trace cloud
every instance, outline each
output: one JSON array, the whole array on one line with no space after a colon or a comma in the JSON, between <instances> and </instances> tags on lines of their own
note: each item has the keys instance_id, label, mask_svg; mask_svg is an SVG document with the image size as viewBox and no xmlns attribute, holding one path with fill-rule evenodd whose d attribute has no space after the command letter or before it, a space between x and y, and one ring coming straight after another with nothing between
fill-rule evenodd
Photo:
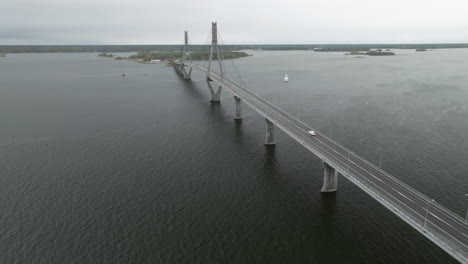
<instances>
[{"instance_id":1,"label":"cloud","mask_svg":"<svg viewBox=\"0 0 468 264\"><path fill-rule=\"evenodd\" d=\"M311 1L293 0L286 1L270 0L245 0L229 1L225 0L211 1L206 0L192 1L185 0L177 1L122 0L118 1L104 0L72 0L68 1L48 0L37 1L29 0L17 0L3 3L0 12L0 44L160 44L182 44L184 30L188 30L192 44L206 44L211 21L218 21L220 34L226 43L249 43L253 44L274 43L379 43L468 42L468 19L465 13L468 8L468 0L395 0L391 2L378 0L315 0Z\"/></svg>"}]
</instances>

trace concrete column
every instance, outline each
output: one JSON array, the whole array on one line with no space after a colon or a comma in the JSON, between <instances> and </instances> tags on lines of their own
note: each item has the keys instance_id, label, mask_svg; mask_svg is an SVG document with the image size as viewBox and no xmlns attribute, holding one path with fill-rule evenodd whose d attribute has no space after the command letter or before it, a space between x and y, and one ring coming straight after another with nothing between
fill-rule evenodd
<instances>
[{"instance_id":1,"label":"concrete column","mask_svg":"<svg viewBox=\"0 0 468 264\"><path fill-rule=\"evenodd\" d=\"M182 74L180 65L178 63L175 68L177 72L177 73Z\"/></svg>"},{"instance_id":2,"label":"concrete column","mask_svg":"<svg viewBox=\"0 0 468 264\"><path fill-rule=\"evenodd\" d=\"M215 91L214 90L211 84L211 81L209 80L207 80L207 83L210 91L211 97L211 101L214 102L218 102L220 101L220 97L222 89L222 86L219 86L215 93Z\"/></svg>"},{"instance_id":3,"label":"concrete column","mask_svg":"<svg viewBox=\"0 0 468 264\"><path fill-rule=\"evenodd\" d=\"M239 97L235 96L234 97L236 105L235 115L234 119L237 120L241 120L242 118L241 100Z\"/></svg>"},{"instance_id":4,"label":"concrete column","mask_svg":"<svg viewBox=\"0 0 468 264\"><path fill-rule=\"evenodd\" d=\"M324 162L323 161L324 167L324 181L323 186L321 190L321 192L336 192L337 188L338 172L332 167L328 164Z\"/></svg>"},{"instance_id":5,"label":"concrete column","mask_svg":"<svg viewBox=\"0 0 468 264\"><path fill-rule=\"evenodd\" d=\"M186 79L190 80L191 78L192 69L190 66L188 73L185 68L185 67L182 66L183 74L183 78Z\"/></svg>"},{"instance_id":6,"label":"concrete column","mask_svg":"<svg viewBox=\"0 0 468 264\"><path fill-rule=\"evenodd\" d=\"M274 140L274 124L269 120L265 118L266 122L266 138L265 145L275 145Z\"/></svg>"}]
</instances>

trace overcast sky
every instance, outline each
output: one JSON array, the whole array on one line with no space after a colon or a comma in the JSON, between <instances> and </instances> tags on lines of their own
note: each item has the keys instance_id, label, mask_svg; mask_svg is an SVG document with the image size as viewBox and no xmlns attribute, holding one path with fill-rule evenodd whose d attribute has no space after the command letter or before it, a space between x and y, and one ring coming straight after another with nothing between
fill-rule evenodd
<instances>
[{"instance_id":1,"label":"overcast sky","mask_svg":"<svg viewBox=\"0 0 468 264\"><path fill-rule=\"evenodd\" d=\"M391 1L369 0L220 0L213 1L205 0L192 1L183 0L12 0L3 0L0 6L0 45L61 44L181 44L183 40L183 31L188 30L191 44L206 44L212 21L217 21L220 33L225 43L229 44L338 43L468 43L468 0L395 0Z\"/></svg>"}]
</instances>

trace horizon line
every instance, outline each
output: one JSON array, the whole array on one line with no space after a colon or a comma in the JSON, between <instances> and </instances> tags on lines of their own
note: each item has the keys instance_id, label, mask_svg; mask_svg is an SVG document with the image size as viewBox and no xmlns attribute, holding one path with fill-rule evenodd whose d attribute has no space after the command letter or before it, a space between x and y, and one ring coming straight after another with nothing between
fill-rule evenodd
<instances>
[{"instance_id":1,"label":"horizon line","mask_svg":"<svg viewBox=\"0 0 468 264\"><path fill-rule=\"evenodd\" d=\"M433 42L429 43L321 43L323 44L315 43L274 43L252 44L242 44L238 43L222 44L223 45L241 45L250 46L273 45L468 45L468 42L465 43L461 42L452 42L454 43L449 42L443 43L444 42L437 43L439 42ZM176 46L185 45L182 43L180 44L10 44L5 45L0 43L0 47L3 46ZM188 44L191 45L212 45L210 44Z\"/></svg>"}]
</instances>

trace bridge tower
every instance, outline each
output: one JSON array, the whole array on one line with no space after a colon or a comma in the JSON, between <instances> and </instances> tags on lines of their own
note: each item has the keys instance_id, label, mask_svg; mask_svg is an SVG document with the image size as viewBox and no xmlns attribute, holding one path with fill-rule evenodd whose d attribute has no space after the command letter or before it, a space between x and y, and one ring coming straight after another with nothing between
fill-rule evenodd
<instances>
[{"instance_id":1,"label":"bridge tower","mask_svg":"<svg viewBox=\"0 0 468 264\"><path fill-rule=\"evenodd\" d=\"M183 63L181 67L181 71L184 79L191 79L192 68L190 65L188 72L186 69L184 62L188 60L191 64L192 63L192 59L191 52L189 48L188 41L188 33L186 30L184 33L185 40L184 43L184 47L182 61Z\"/></svg>"},{"instance_id":2,"label":"bridge tower","mask_svg":"<svg viewBox=\"0 0 468 264\"><path fill-rule=\"evenodd\" d=\"M217 33L217 24L216 22L212 22L212 40L211 44L210 55L208 64L207 77L207 82L211 95L211 101L214 102L219 102L221 93L222 87L220 84L215 92L214 88L213 90L212 83L211 85L212 79L210 77L211 67L213 59L213 53L216 52L216 59L218 62L219 68L219 72L221 79L224 77L223 70L220 53L218 44Z\"/></svg>"}]
</instances>

